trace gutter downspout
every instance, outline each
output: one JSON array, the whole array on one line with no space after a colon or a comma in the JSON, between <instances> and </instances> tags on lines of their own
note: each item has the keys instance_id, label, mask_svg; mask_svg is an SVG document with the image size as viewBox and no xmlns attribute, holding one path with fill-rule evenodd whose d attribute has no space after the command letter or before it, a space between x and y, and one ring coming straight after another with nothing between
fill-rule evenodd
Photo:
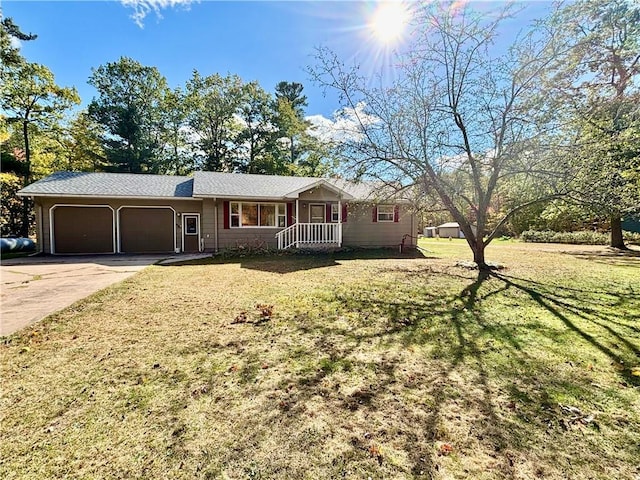
<instances>
[{"instance_id":1,"label":"gutter downspout","mask_svg":"<svg viewBox=\"0 0 640 480\"><path fill-rule=\"evenodd\" d=\"M213 199L214 205L214 249L215 253L218 253L219 249L218 238L218 206L217 199L215 198Z\"/></svg>"},{"instance_id":2,"label":"gutter downspout","mask_svg":"<svg viewBox=\"0 0 640 480\"><path fill-rule=\"evenodd\" d=\"M413 243L413 233L415 233L414 226L415 215L413 211L411 213L411 230L412 240L411 240ZM415 246L417 247L417 237L416 240Z\"/></svg>"}]
</instances>

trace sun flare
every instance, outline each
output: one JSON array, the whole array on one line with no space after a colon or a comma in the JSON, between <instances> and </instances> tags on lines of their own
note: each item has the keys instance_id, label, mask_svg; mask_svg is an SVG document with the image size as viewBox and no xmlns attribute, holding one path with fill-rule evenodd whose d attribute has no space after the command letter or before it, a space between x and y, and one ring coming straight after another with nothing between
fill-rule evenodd
<instances>
[{"instance_id":1,"label":"sun flare","mask_svg":"<svg viewBox=\"0 0 640 480\"><path fill-rule=\"evenodd\" d=\"M407 7L403 2L398 1L394 2L384 2L379 4L372 16L369 26L374 36L380 43L387 44L392 44L401 40L408 24L410 15Z\"/></svg>"}]
</instances>

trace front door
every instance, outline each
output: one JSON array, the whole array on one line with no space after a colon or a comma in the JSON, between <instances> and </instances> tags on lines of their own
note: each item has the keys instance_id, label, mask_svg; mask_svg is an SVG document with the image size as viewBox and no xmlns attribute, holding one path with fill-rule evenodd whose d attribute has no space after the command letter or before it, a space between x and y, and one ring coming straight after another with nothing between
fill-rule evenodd
<instances>
[{"instance_id":1,"label":"front door","mask_svg":"<svg viewBox=\"0 0 640 480\"><path fill-rule=\"evenodd\" d=\"M311 204L309 213L310 219L309 218L310 223L326 223L325 218L325 214L326 208L324 204Z\"/></svg>"},{"instance_id":2,"label":"front door","mask_svg":"<svg viewBox=\"0 0 640 480\"><path fill-rule=\"evenodd\" d=\"M199 215L191 214L183 214L183 252L188 253L195 253L200 251L200 234Z\"/></svg>"}]
</instances>

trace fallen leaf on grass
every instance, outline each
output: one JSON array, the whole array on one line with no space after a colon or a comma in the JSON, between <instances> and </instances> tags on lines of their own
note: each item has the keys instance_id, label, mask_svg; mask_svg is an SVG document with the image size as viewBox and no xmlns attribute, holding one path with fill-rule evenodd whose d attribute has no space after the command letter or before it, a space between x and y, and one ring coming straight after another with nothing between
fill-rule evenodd
<instances>
[{"instance_id":1,"label":"fallen leaf on grass","mask_svg":"<svg viewBox=\"0 0 640 480\"><path fill-rule=\"evenodd\" d=\"M247 313L248 312L244 311L238 314L232 322L232 324L242 323L246 323L247 321Z\"/></svg>"},{"instance_id":2,"label":"fallen leaf on grass","mask_svg":"<svg viewBox=\"0 0 640 480\"><path fill-rule=\"evenodd\" d=\"M448 443L444 443L440 445L439 450L439 454L442 455L448 455L453 452L453 448L451 444Z\"/></svg>"},{"instance_id":3,"label":"fallen leaf on grass","mask_svg":"<svg viewBox=\"0 0 640 480\"><path fill-rule=\"evenodd\" d=\"M381 465L383 460L382 455L380 448L377 444L373 443L369 446L368 450L370 455L377 460L380 465Z\"/></svg>"},{"instance_id":4,"label":"fallen leaf on grass","mask_svg":"<svg viewBox=\"0 0 640 480\"><path fill-rule=\"evenodd\" d=\"M636 366L631 369L631 375L636 376L640 376L640 366Z\"/></svg>"}]
</instances>

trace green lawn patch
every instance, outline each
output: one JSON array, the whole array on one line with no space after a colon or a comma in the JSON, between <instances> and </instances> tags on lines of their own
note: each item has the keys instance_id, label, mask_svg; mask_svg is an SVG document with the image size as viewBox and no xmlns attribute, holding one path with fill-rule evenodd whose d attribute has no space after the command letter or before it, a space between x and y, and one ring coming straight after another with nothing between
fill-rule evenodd
<instances>
[{"instance_id":1,"label":"green lawn patch","mask_svg":"<svg viewBox=\"0 0 640 480\"><path fill-rule=\"evenodd\" d=\"M441 479L564 478L638 479L640 466L640 257L617 255L603 247L595 247L498 242L489 246L487 259L507 267L486 277L455 264L471 256L463 240L422 240L426 257L389 251L218 259L168 266L152 266L128 280L97 293L17 335L5 339L2 349L2 421L0 425L0 477L5 478L410 478Z\"/></svg>"}]
</instances>

